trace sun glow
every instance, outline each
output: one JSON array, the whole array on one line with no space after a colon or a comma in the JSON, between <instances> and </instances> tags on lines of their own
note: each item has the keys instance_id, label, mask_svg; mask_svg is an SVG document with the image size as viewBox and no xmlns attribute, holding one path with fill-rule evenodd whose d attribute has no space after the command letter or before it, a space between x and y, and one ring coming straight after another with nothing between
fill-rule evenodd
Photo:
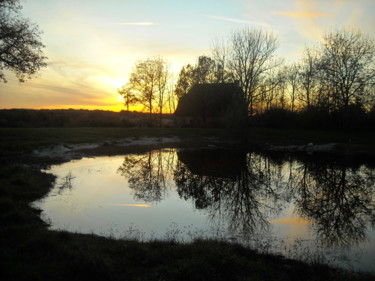
<instances>
[{"instance_id":1,"label":"sun glow","mask_svg":"<svg viewBox=\"0 0 375 281\"><path fill-rule=\"evenodd\" d=\"M314 223L312 222L314 221L304 219L302 218L284 218L286 219L271 220L268 222L275 224L283 224L300 225L306 225Z\"/></svg>"},{"instance_id":2,"label":"sun glow","mask_svg":"<svg viewBox=\"0 0 375 281\"><path fill-rule=\"evenodd\" d=\"M119 89L124 85L125 85L127 81L125 80L127 79L121 78L109 78L108 80L108 84L112 87L110 88Z\"/></svg>"},{"instance_id":3,"label":"sun glow","mask_svg":"<svg viewBox=\"0 0 375 281\"><path fill-rule=\"evenodd\" d=\"M148 208L146 207L151 207L151 205L147 204L112 204L112 206L118 206L133 207L143 207Z\"/></svg>"}]
</instances>

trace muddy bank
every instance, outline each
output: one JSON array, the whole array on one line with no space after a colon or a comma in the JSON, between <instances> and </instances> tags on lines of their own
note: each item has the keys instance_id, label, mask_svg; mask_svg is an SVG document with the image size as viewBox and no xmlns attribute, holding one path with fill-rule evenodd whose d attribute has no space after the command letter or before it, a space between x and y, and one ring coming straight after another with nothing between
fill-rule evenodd
<instances>
[{"instance_id":1,"label":"muddy bank","mask_svg":"<svg viewBox=\"0 0 375 281\"><path fill-rule=\"evenodd\" d=\"M203 148L234 147L245 146L236 141L221 140L220 138L212 137L206 137L198 140L175 137L141 137L139 138L127 138L119 140L109 140L101 142L78 144L61 144L42 147L33 151L32 155L38 157L43 157L58 158L67 161L84 157L102 155L112 155L130 153L139 153L154 149L167 147L190 148Z\"/></svg>"},{"instance_id":2,"label":"muddy bank","mask_svg":"<svg viewBox=\"0 0 375 281\"><path fill-rule=\"evenodd\" d=\"M55 144L41 147L33 151L32 156L39 158L50 158L59 159L62 161L67 161L84 157L104 155L114 155L132 153L142 153L153 149L166 148L182 148L186 149L205 148L209 149L214 148L240 149L256 151L262 151L268 153L293 153L318 154L322 153L335 154L340 156L349 155L357 158L368 158L373 156L375 151L353 146L349 147L339 143L334 143L316 144L312 143L300 144L288 144L278 145L265 142L253 141L248 139L235 140L223 139L218 137L188 138L181 138L176 135L171 137L146 137L128 138L108 140L99 142L74 144Z\"/></svg>"}]
</instances>

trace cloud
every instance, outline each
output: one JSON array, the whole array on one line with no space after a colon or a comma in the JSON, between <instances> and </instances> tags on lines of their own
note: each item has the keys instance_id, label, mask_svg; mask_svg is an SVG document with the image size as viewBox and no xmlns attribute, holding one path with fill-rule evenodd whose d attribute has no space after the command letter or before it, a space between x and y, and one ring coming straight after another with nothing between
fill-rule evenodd
<instances>
[{"instance_id":1,"label":"cloud","mask_svg":"<svg viewBox=\"0 0 375 281\"><path fill-rule=\"evenodd\" d=\"M271 13L276 15L280 15L295 18L299 18L310 19L321 18L334 17L335 15L330 13L326 13L310 11L272 11Z\"/></svg>"},{"instance_id":2,"label":"cloud","mask_svg":"<svg viewBox=\"0 0 375 281\"><path fill-rule=\"evenodd\" d=\"M113 24L122 25L127 25L142 26L151 26L156 25L156 23L150 22L118 22Z\"/></svg>"},{"instance_id":3,"label":"cloud","mask_svg":"<svg viewBox=\"0 0 375 281\"><path fill-rule=\"evenodd\" d=\"M225 17L210 15L206 15L206 17L217 20L232 22L237 23L243 24L258 25L262 26L269 27L269 25L265 23L255 22L250 21L241 19L238 19Z\"/></svg>"},{"instance_id":4,"label":"cloud","mask_svg":"<svg viewBox=\"0 0 375 281\"><path fill-rule=\"evenodd\" d=\"M304 225L313 224L314 222L310 220L308 220L301 218L286 218L282 219L271 220L268 222L275 224L285 224L300 225Z\"/></svg>"},{"instance_id":5,"label":"cloud","mask_svg":"<svg viewBox=\"0 0 375 281\"><path fill-rule=\"evenodd\" d=\"M152 206L148 204L112 204L112 206L118 206L133 207L147 207L145 208L150 207Z\"/></svg>"},{"instance_id":6,"label":"cloud","mask_svg":"<svg viewBox=\"0 0 375 281\"><path fill-rule=\"evenodd\" d=\"M45 83L36 83L31 81L27 81L24 86L52 91L57 93L64 94L80 95L80 97L85 97L89 99L91 99L95 97L99 97L103 96L110 95L110 93L83 83L82 83L71 81L68 87L51 85L51 83L58 84L57 82L52 80Z\"/></svg>"}]
</instances>

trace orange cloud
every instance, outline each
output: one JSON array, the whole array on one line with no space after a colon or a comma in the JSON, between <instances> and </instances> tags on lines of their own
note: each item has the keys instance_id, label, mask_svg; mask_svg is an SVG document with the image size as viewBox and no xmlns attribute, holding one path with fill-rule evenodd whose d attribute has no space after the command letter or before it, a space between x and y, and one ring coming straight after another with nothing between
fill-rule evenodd
<instances>
[{"instance_id":1,"label":"orange cloud","mask_svg":"<svg viewBox=\"0 0 375 281\"><path fill-rule=\"evenodd\" d=\"M114 206L119 206L134 207L151 207L151 205L147 204L111 204Z\"/></svg>"},{"instance_id":2,"label":"orange cloud","mask_svg":"<svg viewBox=\"0 0 375 281\"><path fill-rule=\"evenodd\" d=\"M286 224L299 225L303 225L312 224L313 222L313 221L300 218L284 218L286 219L271 220L268 222L275 224Z\"/></svg>"},{"instance_id":3,"label":"orange cloud","mask_svg":"<svg viewBox=\"0 0 375 281\"><path fill-rule=\"evenodd\" d=\"M318 12L308 11L272 11L271 13L273 14L285 16L295 18L309 18L307 19L321 18L334 17L334 14Z\"/></svg>"}]
</instances>

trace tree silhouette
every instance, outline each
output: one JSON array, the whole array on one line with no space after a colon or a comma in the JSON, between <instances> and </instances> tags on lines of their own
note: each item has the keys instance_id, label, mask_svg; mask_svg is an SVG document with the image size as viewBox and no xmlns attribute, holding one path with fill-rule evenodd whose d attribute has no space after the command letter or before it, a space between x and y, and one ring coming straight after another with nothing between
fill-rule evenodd
<instances>
[{"instance_id":1,"label":"tree silhouette","mask_svg":"<svg viewBox=\"0 0 375 281\"><path fill-rule=\"evenodd\" d=\"M268 230L270 217L278 216L288 203L292 203L296 214L312 222L310 227L316 234L317 240L329 246L353 245L366 239L367 228L375 225L375 207L374 203L375 183L375 171L366 165L362 164L348 166L346 163L324 159L317 159L299 155L272 154L268 155L258 153L233 150L182 150L176 153L179 161L175 160L176 151L157 150L141 155L132 155L126 156L122 165L118 170L120 174L128 178L129 186L134 192L134 199L149 202L158 202L164 198L169 183L173 180L180 198L193 202L196 209L207 211L212 222L226 226L230 235L239 235L245 239L250 239L255 232Z\"/></svg>"},{"instance_id":2,"label":"tree silhouette","mask_svg":"<svg viewBox=\"0 0 375 281\"><path fill-rule=\"evenodd\" d=\"M295 204L298 212L301 216L314 221L314 227L320 240L326 244L331 245L349 245L364 240L366 236L366 228L369 223L374 225L375 221L375 208L374 204L375 180L375 171L362 164L359 168L350 168L345 165L339 165L331 162L323 165L322 163L304 163L299 168L299 172L296 174L294 188L298 191Z\"/></svg>"},{"instance_id":3,"label":"tree silhouette","mask_svg":"<svg viewBox=\"0 0 375 281\"><path fill-rule=\"evenodd\" d=\"M119 89L117 90L119 94L123 97L124 100L124 104L126 108L126 112L127 110L129 113L130 106L135 105L138 101L137 97L134 94L132 90L131 85L127 84L123 86Z\"/></svg>"},{"instance_id":4,"label":"tree silhouette","mask_svg":"<svg viewBox=\"0 0 375 281\"><path fill-rule=\"evenodd\" d=\"M319 66L321 73L320 80L331 86L330 93L330 97L334 105L337 109L347 111L350 104L364 104L375 97L370 95L368 87L373 87L375 80L375 42L358 31L354 31L342 30L325 36L321 52L321 56Z\"/></svg>"},{"instance_id":5,"label":"tree silhouette","mask_svg":"<svg viewBox=\"0 0 375 281\"><path fill-rule=\"evenodd\" d=\"M226 159L222 159L223 162L227 161L233 165L236 157L238 162L236 165L237 172L232 171L227 177L224 172L223 177L209 171L213 168L215 171L218 167L217 161L206 159L204 162L205 170L200 167L196 167L202 159L202 154L199 158L200 161L194 161L194 156L189 159L181 157L181 151L178 158L186 163L179 162L176 167L174 174L174 178L179 195L186 200L193 200L197 209L207 209L212 220L223 220L227 222L230 232L240 234L246 236L251 236L255 230L265 230L268 226L267 215L271 213L279 211L284 188L280 183L281 176L279 166L273 164L267 159L258 154L242 152L235 153L235 157L227 155ZM213 157L214 154L207 153L205 157ZM214 167L206 167L209 163L213 163ZM221 151L215 151L217 155Z\"/></svg>"},{"instance_id":6,"label":"tree silhouette","mask_svg":"<svg viewBox=\"0 0 375 281\"><path fill-rule=\"evenodd\" d=\"M158 202L162 200L167 186L167 176L173 161L171 157L172 152L168 152L161 150L151 151L142 155L130 155L125 157L123 164L119 167L118 172L124 177L128 178L129 187L135 192L134 196L136 200L142 200L146 202Z\"/></svg>"},{"instance_id":7,"label":"tree silhouette","mask_svg":"<svg viewBox=\"0 0 375 281\"><path fill-rule=\"evenodd\" d=\"M16 76L20 82L24 82L25 79L29 79L39 71L43 67L47 65L45 62L46 58L43 54L42 50L44 46L41 42L39 27L28 20L22 17L21 12L22 7L19 0L1 0L0 3L0 80L7 82L5 77L4 70L9 70L15 73Z\"/></svg>"},{"instance_id":8,"label":"tree silhouette","mask_svg":"<svg viewBox=\"0 0 375 281\"><path fill-rule=\"evenodd\" d=\"M155 102L161 115L166 102L165 95L168 78L168 68L166 62L160 58L148 58L150 59L141 60L136 63L130 76L128 83L122 87L125 94L135 97L136 101L143 105L145 109L149 112L150 117L155 108Z\"/></svg>"},{"instance_id":9,"label":"tree silhouette","mask_svg":"<svg viewBox=\"0 0 375 281\"><path fill-rule=\"evenodd\" d=\"M278 47L278 42L276 36L269 32L259 29L251 29L247 28L238 30L233 32L227 41L227 48L224 43L217 40L213 45L212 50L217 63L221 68L222 78L228 71L231 75L225 75L239 82L242 88L247 105L248 105L249 115L252 116L259 100L261 82L268 71L281 64L281 62L275 59L275 53Z\"/></svg>"},{"instance_id":10,"label":"tree silhouette","mask_svg":"<svg viewBox=\"0 0 375 281\"><path fill-rule=\"evenodd\" d=\"M183 66L179 74L179 75L175 90L175 93L178 99L179 99L188 93L191 88L196 84L202 84L211 83L224 82L219 79L217 66L215 60L207 56L199 56L197 61L195 65L189 65Z\"/></svg>"}]
</instances>

